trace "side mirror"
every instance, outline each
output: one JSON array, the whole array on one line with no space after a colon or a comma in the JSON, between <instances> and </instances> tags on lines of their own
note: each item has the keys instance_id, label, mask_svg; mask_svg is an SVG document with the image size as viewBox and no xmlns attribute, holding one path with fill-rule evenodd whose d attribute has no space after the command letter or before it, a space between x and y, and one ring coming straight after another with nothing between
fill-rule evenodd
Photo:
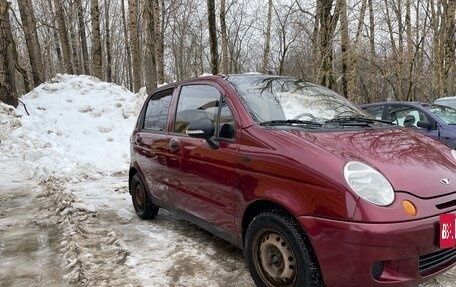
<instances>
[{"instance_id":1,"label":"side mirror","mask_svg":"<svg viewBox=\"0 0 456 287\"><path fill-rule=\"evenodd\" d=\"M417 123L417 127L426 129L430 129L434 127L435 127L435 123L434 123L427 121L418 121Z\"/></svg>"},{"instance_id":2,"label":"side mirror","mask_svg":"<svg viewBox=\"0 0 456 287\"><path fill-rule=\"evenodd\" d=\"M191 137L196 138L205 139L209 145L212 149L216 149L219 148L219 143L212 138L215 132L215 126L212 120L211 120L207 118L203 118L190 122L185 133Z\"/></svg>"}]
</instances>

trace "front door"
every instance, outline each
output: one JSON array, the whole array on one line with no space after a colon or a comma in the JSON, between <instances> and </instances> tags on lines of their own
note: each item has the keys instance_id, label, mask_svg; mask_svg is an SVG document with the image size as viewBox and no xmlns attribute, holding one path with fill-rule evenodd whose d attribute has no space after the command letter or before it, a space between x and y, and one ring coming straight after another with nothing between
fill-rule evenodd
<instances>
[{"instance_id":1,"label":"front door","mask_svg":"<svg viewBox=\"0 0 456 287\"><path fill-rule=\"evenodd\" d=\"M230 109L224 100L220 90L213 86L201 84L199 85L189 85L181 87L175 116L174 127L170 133L169 152L168 156L174 158L175 164L170 171L171 178L169 183L172 190L174 205L195 218L201 219L200 224L222 237L226 237L225 231L229 233L234 230L233 197L233 192L235 181L235 171L238 160L238 144L235 138L236 125ZM218 149L211 149L205 140L192 138L186 135L186 129L189 123L200 118L210 118L216 125L215 139L221 143Z\"/></svg>"}]
</instances>

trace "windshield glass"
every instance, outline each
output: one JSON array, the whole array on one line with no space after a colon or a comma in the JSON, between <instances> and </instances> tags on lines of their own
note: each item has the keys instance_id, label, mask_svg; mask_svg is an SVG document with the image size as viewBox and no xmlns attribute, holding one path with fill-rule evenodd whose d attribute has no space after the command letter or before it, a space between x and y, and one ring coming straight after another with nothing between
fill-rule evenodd
<instances>
[{"instance_id":1,"label":"windshield glass","mask_svg":"<svg viewBox=\"0 0 456 287\"><path fill-rule=\"evenodd\" d=\"M456 109L447 106L437 105L427 105L426 107L433 113L441 119L441 120L450 125L455 125L456 123Z\"/></svg>"},{"instance_id":2,"label":"windshield glass","mask_svg":"<svg viewBox=\"0 0 456 287\"><path fill-rule=\"evenodd\" d=\"M366 118L371 119L371 116L366 113L352 104L346 99L333 91L326 88L297 79L293 78L273 76L252 76L240 75L238 76L230 76L226 79L231 82L253 119L258 123L273 121L279 121L296 120L317 122L323 124L334 119L341 118Z\"/></svg>"}]
</instances>

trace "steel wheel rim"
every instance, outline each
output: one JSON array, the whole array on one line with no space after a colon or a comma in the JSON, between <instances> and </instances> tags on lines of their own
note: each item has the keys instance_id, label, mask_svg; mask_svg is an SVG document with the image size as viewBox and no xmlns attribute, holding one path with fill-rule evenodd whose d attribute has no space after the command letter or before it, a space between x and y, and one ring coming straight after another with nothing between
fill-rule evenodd
<instances>
[{"instance_id":1,"label":"steel wheel rim","mask_svg":"<svg viewBox=\"0 0 456 287\"><path fill-rule=\"evenodd\" d=\"M296 264L297 264L295 255L291 247L285 237L276 232L268 231L259 236L256 245L256 263L258 271L264 282L266 282L271 286L287 286L292 285L296 278Z\"/></svg>"},{"instance_id":2,"label":"steel wheel rim","mask_svg":"<svg viewBox=\"0 0 456 287\"><path fill-rule=\"evenodd\" d=\"M134 197L135 199L135 208L140 211L143 209L145 200L144 190L140 184L138 184L135 189Z\"/></svg>"}]
</instances>

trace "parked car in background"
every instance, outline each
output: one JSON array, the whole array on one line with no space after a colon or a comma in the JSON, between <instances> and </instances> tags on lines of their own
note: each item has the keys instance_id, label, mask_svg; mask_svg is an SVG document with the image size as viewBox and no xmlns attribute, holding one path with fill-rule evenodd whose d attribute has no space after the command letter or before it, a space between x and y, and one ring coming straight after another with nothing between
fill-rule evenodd
<instances>
[{"instance_id":1,"label":"parked car in background","mask_svg":"<svg viewBox=\"0 0 456 287\"><path fill-rule=\"evenodd\" d=\"M377 119L386 120L398 125L410 128L442 142L453 148L456 148L456 109L444 105L430 104L415 102L384 102L361 105L360 107Z\"/></svg>"},{"instance_id":2,"label":"parked car in background","mask_svg":"<svg viewBox=\"0 0 456 287\"><path fill-rule=\"evenodd\" d=\"M449 97L443 97L435 100L434 103L435 104L443 105L453 107L451 108L456 108L456 96L453 96Z\"/></svg>"},{"instance_id":3,"label":"parked car in background","mask_svg":"<svg viewBox=\"0 0 456 287\"><path fill-rule=\"evenodd\" d=\"M421 134L373 118L343 97L328 89L296 78L260 75L230 75L226 76L208 76L170 84L156 89L145 101L130 140L131 160L129 175L129 189L136 214L143 219L154 218L160 208L166 208L243 249L247 264L256 285L266 287L414 286L456 265L456 248L441 248L439 244L439 217L441 213L456 214L456 152L445 145Z\"/></svg>"}]
</instances>

